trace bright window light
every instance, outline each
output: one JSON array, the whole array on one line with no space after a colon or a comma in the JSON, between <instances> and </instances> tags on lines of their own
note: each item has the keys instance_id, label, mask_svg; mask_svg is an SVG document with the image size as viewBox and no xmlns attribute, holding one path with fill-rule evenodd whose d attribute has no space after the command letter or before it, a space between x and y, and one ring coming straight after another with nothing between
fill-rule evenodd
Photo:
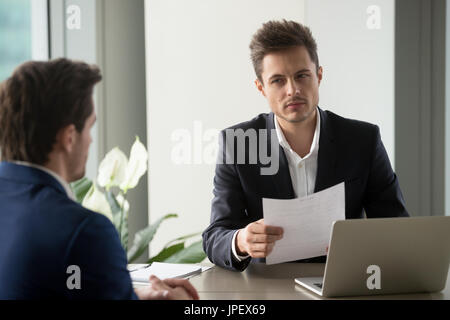
<instances>
[{"instance_id":1,"label":"bright window light","mask_svg":"<svg viewBox=\"0 0 450 320\"><path fill-rule=\"evenodd\" d=\"M8 77L19 64L29 60L48 60L48 27L47 0L2 0L0 3L0 82Z\"/></svg>"}]
</instances>

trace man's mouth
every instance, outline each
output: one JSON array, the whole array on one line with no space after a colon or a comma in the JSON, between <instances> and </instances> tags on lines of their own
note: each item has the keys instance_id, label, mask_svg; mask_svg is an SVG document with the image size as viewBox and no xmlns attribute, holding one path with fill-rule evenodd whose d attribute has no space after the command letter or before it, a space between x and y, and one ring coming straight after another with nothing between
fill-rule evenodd
<instances>
[{"instance_id":1,"label":"man's mouth","mask_svg":"<svg viewBox=\"0 0 450 320\"><path fill-rule=\"evenodd\" d=\"M307 104L306 103L305 101L294 101L289 103L285 106L288 108L291 109L297 109L302 107Z\"/></svg>"}]
</instances>

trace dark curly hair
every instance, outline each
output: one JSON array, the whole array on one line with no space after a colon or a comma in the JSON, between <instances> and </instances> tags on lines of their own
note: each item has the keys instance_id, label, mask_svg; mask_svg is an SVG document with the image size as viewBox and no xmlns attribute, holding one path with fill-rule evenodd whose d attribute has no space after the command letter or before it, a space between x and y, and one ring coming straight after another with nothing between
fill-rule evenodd
<instances>
[{"instance_id":1,"label":"dark curly hair","mask_svg":"<svg viewBox=\"0 0 450 320\"><path fill-rule=\"evenodd\" d=\"M99 68L83 63L62 58L45 62L30 61L19 66L10 77L0 84L0 148L2 161L25 161L41 165L45 164L48 160L48 155L52 150L59 130L71 124L75 125L77 131L82 132L86 120L93 112L92 94L94 85L102 79Z\"/></svg>"},{"instance_id":2,"label":"dark curly hair","mask_svg":"<svg viewBox=\"0 0 450 320\"><path fill-rule=\"evenodd\" d=\"M265 56L270 53L298 46L304 46L307 50L311 59L316 64L316 73L319 69L319 61L317 51L317 45L309 28L294 21L289 21L283 20L281 21L268 21L255 33L250 44L251 58L255 72L259 81L263 83L261 75L263 71L262 68L262 62Z\"/></svg>"}]
</instances>

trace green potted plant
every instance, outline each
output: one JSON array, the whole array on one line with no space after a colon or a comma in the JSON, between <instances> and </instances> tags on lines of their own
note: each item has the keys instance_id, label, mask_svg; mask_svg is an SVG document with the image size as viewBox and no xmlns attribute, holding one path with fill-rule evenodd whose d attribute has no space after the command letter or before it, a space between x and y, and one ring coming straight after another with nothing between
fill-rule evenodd
<instances>
[{"instance_id":1,"label":"green potted plant","mask_svg":"<svg viewBox=\"0 0 450 320\"><path fill-rule=\"evenodd\" d=\"M127 253L128 263L132 263L137 259L147 250L159 227L164 220L178 217L177 213L167 214L135 234L133 244L128 249L128 220L130 213L130 205L126 198L129 190L135 189L140 179L147 171L148 154L146 148L140 141L138 136L132 147L129 158L117 147L108 152L100 164L98 171L97 184L86 177L71 184L72 189L78 202L89 209L103 214L109 218L117 229L123 248ZM161 251L150 258L147 262L196 263L203 261L206 257L200 240L186 247L186 240L200 235L200 232L179 237L167 243Z\"/></svg>"}]
</instances>

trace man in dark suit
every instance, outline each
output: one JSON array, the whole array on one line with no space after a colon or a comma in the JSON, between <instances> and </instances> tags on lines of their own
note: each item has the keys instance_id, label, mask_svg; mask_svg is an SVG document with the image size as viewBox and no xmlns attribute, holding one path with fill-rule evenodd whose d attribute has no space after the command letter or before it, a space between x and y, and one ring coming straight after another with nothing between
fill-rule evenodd
<instances>
[{"instance_id":1,"label":"man in dark suit","mask_svg":"<svg viewBox=\"0 0 450 320\"><path fill-rule=\"evenodd\" d=\"M243 271L252 260L261 261L270 254L276 241L282 239L283 231L280 227L265 225L263 217L262 198L289 199L306 196L345 181L345 209L346 219L363 218L363 210L369 218L408 216L397 178L393 171L376 125L343 118L329 111L324 111L318 107L320 83L324 72L319 65L316 43L309 29L295 22L282 20L265 23L254 36L250 46L253 65L257 76L256 87L268 101L272 113L262 114L251 120L221 131L221 149L214 180L214 198L212 202L211 225L203 232L203 246L210 260L217 265L233 270ZM327 257L323 256L302 261L324 262Z\"/></svg>"},{"instance_id":2,"label":"man in dark suit","mask_svg":"<svg viewBox=\"0 0 450 320\"><path fill-rule=\"evenodd\" d=\"M0 299L198 299L198 293L187 280L172 279L163 281L154 277L150 278L151 286L133 290L131 279L127 268L127 259L114 226L105 216L86 209L75 202L68 183L83 178L91 139L90 132L96 119L92 96L93 86L102 79L98 67L63 59L46 62L31 62L23 64L0 86L0 145L1 153L0 172Z\"/></svg>"}]
</instances>

